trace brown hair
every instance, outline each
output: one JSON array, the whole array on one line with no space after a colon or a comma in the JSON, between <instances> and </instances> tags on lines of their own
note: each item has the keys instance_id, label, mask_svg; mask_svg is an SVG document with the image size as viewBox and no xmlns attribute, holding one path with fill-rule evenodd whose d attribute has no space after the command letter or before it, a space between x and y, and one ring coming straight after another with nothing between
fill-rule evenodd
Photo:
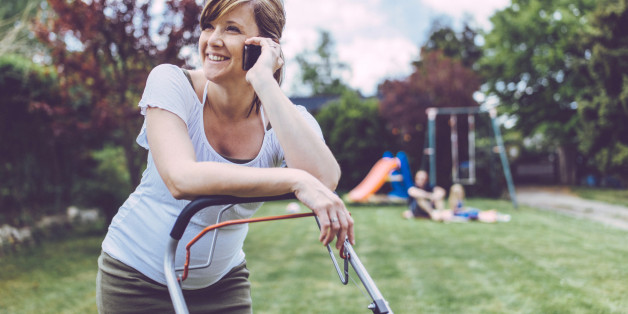
<instances>
[{"instance_id":1,"label":"brown hair","mask_svg":"<svg viewBox=\"0 0 628 314\"><path fill-rule=\"evenodd\" d=\"M282 0L209 0L205 5L201 14L200 21L202 26L206 22L211 22L227 14L240 4L250 3L253 7L255 21L262 37L270 38L277 43L280 41L286 21L285 12ZM254 107L258 112L261 103L256 94L249 112L250 115ZM273 74L276 81L281 84L284 66L283 66ZM283 51L280 56L283 58Z\"/></svg>"}]
</instances>

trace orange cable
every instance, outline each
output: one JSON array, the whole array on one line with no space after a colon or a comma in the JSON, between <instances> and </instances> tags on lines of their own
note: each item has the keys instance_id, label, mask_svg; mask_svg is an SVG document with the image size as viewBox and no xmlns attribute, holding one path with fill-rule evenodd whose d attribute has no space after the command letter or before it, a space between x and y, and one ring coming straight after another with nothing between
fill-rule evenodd
<instances>
[{"instance_id":1,"label":"orange cable","mask_svg":"<svg viewBox=\"0 0 628 314\"><path fill-rule=\"evenodd\" d=\"M179 281L183 281L187 278L191 253L191 247L201 238L208 232L222 227L241 224L268 221L288 219L315 216L315 213L304 213L302 214L295 214L272 216L262 217L258 218L240 219L232 220L212 225L205 228L186 245L186 259L184 265L183 273Z\"/></svg>"}]
</instances>

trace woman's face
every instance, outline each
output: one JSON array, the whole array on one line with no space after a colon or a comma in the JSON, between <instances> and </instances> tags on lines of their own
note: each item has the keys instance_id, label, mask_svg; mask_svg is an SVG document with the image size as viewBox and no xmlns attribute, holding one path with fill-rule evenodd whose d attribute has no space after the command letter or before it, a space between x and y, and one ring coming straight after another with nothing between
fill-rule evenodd
<instances>
[{"instance_id":1,"label":"woman's face","mask_svg":"<svg viewBox=\"0 0 628 314\"><path fill-rule=\"evenodd\" d=\"M244 46L244 42L247 38L259 35L259 31L254 18L253 8L251 4L245 3L236 7L230 12L215 20L210 22L206 21L201 22L202 31L199 40L199 47L203 70L207 79L218 84L227 80L245 80L246 73L242 68L242 57Z\"/></svg>"}]
</instances>

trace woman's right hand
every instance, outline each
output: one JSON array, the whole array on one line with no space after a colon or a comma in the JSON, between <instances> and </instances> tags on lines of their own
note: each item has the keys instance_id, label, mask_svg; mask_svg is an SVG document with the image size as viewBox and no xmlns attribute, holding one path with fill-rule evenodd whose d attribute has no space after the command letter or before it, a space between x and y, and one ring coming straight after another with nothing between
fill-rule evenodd
<instances>
[{"instance_id":1,"label":"woman's right hand","mask_svg":"<svg viewBox=\"0 0 628 314\"><path fill-rule=\"evenodd\" d=\"M308 173L303 171L295 186L294 191L295 195L301 202L315 213L319 220L321 230L319 240L323 245L327 245L337 236L336 248L340 250L343 246L346 237L352 245L355 244L354 231L354 221L342 200L337 195L324 185L317 179Z\"/></svg>"},{"instance_id":2,"label":"woman's right hand","mask_svg":"<svg viewBox=\"0 0 628 314\"><path fill-rule=\"evenodd\" d=\"M269 38L259 37L250 37L245 42L246 45L260 45L262 50L258 59L252 68L247 71L246 80L250 83L256 79L269 79L270 81L274 81L273 77L274 73L284 65L284 61L281 55L281 45Z\"/></svg>"}]
</instances>

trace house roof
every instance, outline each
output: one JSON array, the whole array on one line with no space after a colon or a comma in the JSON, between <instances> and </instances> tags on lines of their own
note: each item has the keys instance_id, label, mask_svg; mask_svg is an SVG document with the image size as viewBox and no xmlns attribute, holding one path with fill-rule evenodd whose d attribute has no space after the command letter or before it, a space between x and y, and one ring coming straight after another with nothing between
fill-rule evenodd
<instances>
[{"instance_id":1,"label":"house roof","mask_svg":"<svg viewBox=\"0 0 628 314\"><path fill-rule=\"evenodd\" d=\"M310 113L317 112L328 103L335 100L339 99L340 96L334 95L318 95L320 96L302 97L290 97L290 100L296 105L300 105L305 107Z\"/></svg>"}]
</instances>

